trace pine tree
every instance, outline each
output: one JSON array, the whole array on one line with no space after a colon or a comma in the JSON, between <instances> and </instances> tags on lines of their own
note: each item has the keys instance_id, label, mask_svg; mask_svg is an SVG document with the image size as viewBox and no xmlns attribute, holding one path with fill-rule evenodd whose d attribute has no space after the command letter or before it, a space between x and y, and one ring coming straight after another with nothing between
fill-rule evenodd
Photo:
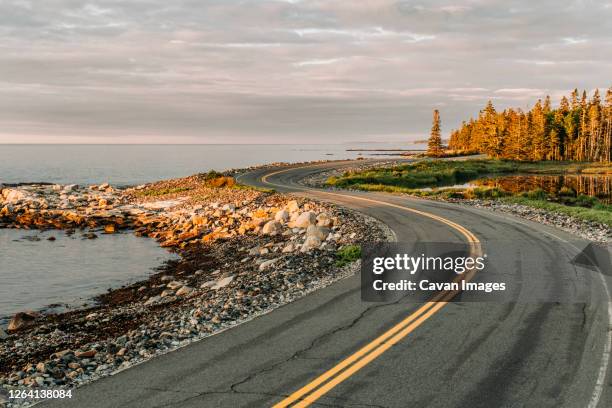
<instances>
[{"instance_id":1,"label":"pine tree","mask_svg":"<svg viewBox=\"0 0 612 408\"><path fill-rule=\"evenodd\" d=\"M612 87L606 91L604 103L597 89L589 101L584 90L581 95L576 88L569 97L562 97L558 108L554 108L548 95L543 102L539 99L532 109L526 112L510 109L497 113L490 100L477 118L464 121L459 129L451 132L451 146L454 150L475 151L488 154L493 157L521 160L565 160L610 161L612 157Z\"/></svg>"},{"instance_id":2,"label":"pine tree","mask_svg":"<svg viewBox=\"0 0 612 408\"><path fill-rule=\"evenodd\" d=\"M442 144L441 133L441 129L440 116L439 112L436 108L433 112L433 121L431 130L431 134L428 143L428 148L427 152L428 156L438 157L442 156L444 152Z\"/></svg>"}]
</instances>

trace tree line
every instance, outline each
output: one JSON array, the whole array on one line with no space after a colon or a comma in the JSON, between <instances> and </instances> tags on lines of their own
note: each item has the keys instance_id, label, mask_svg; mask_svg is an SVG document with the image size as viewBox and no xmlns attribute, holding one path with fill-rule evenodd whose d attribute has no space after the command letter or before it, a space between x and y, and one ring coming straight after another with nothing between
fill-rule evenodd
<instances>
[{"instance_id":1,"label":"tree line","mask_svg":"<svg viewBox=\"0 0 612 408\"><path fill-rule=\"evenodd\" d=\"M496 111L490 100L477 117L462 123L461 127L451 133L448 147L452 150L484 153L496 158L519 160L560 160L583 161L610 161L612 150L612 88L607 90L604 103L597 89L589 100L585 91L580 94L576 88L569 97L563 96L557 109L552 107L550 97L540 100L527 112L520 109L507 109L501 112Z\"/></svg>"}]
</instances>

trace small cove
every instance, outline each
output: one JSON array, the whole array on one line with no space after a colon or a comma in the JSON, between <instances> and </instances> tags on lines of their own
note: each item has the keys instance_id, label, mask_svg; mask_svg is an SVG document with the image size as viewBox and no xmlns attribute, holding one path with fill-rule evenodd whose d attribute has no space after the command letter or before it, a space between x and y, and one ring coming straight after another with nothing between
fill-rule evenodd
<instances>
[{"instance_id":1,"label":"small cove","mask_svg":"<svg viewBox=\"0 0 612 408\"><path fill-rule=\"evenodd\" d=\"M160 247L155 241L147 238L139 238L129 232L109 235L97 233L98 239L84 239L80 230L71 235L59 230L42 231L15 229L0 229L0 324L5 324L8 317L19 311L30 310L62 310L68 307L78 307L91 302L92 298L110 288L115 288L145 278L166 261L177 256ZM56 240L48 240L52 236Z\"/></svg>"}]
</instances>

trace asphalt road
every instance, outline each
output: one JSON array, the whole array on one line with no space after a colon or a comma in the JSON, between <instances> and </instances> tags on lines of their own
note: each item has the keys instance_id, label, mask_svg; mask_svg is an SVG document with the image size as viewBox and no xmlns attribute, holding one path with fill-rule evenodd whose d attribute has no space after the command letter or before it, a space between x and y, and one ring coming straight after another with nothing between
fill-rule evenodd
<instances>
[{"instance_id":1,"label":"asphalt road","mask_svg":"<svg viewBox=\"0 0 612 408\"><path fill-rule=\"evenodd\" d=\"M298 167L278 173L276 169L259 170L243 176L241 181L328 200L364 212L391 226L399 242L438 241L464 242L467 235L451 225L461 226L478 238L486 250L491 243L504 239L506 251L498 251L496 261L499 272L519 274L524 292L536 288L575 296L575 288L587 285L590 289L582 302L478 302L462 301L423 306L405 299L389 303L367 303L360 300L360 276L349 277L257 319L76 390L72 400L50 401L40 406L51 407L264 407L286 402L289 395L300 396L291 403L306 407L309 397L313 406L371 407L612 407L611 365L606 366L610 351L609 302L605 282L608 277L569 264L584 243L554 228L500 214L448 204L377 193L329 193L305 189L296 182L309 173L342 163L334 163L305 168ZM545 288L540 288L542 274L555 279ZM530 255L518 263L516 253ZM336 365L351 355L350 364ZM447 223L421 213L442 217ZM386 332L387 338L371 343ZM327 373L315 386L312 381ZM310 383L305 392L293 394Z\"/></svg>"}]
</instances>

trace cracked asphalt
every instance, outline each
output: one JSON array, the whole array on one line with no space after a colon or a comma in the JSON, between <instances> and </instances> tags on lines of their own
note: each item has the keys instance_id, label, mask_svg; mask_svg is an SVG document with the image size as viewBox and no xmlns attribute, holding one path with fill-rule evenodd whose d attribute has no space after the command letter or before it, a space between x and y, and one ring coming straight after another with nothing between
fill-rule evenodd
<instances>
[{"instance_id":1,"label":"cracked asphalt","mask_svg":"<svg viewBox=\"0 0 612 408\"><path fill-rule=\"evenodd\" d=\"M528 288L533 276L543 272L554 273L561 283L553 285L556 291L589 279L594 287L591 297L582 303L542 302L485 303L459 302L448 304L396 345L315 402L314 407L587 407L592 400L602 366L602 358L608 330L607 301L593 274L579 272L565 260L577 253L576 249L561 240L576 242L576 238L550 227L482 210L379 193L347 192L340 196L304 189L296 182L308 174L342 163L332 163L295 169L268 177L277 190L312 196L348 206L377 218L391 227L400 242L433 241L462 241L462 236L444 224L391 207L360 201L354 197L367 197L436 214L470 229L483 243L503 237L521 250L536 250L541 256L519 265L508 250L507 259L498 258L499 264L521 274L523 286ZM414 311L419 305L403 299L387 304L362 302L360 298L360 277L355 275L242 325L77 389L70 400L47 401L42 407L148 407L266 407L278 402L365 345ZM612 407L609 365L597 407ZM262 186L261 177L275 169L261 169L243 176L240 181Z\"/></svg>"}]
</instances>

